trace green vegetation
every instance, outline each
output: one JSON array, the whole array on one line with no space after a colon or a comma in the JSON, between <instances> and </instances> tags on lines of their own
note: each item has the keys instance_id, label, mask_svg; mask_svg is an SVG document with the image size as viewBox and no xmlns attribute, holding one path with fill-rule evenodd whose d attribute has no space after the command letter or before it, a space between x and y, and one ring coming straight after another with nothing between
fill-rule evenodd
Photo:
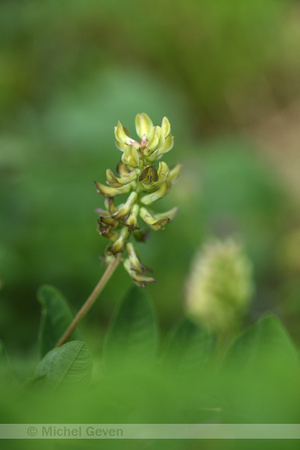
<instances>
[{"instance_id":1,"label":"green vegetation","mask_svg":"<svg viewBox=\"0 0 300 450\"><path fill-rule=\"evenodd\" d=\"M0 68L0 423L299 423L300 268L299 245L299 179L296 168L299 161L299 79L299 4L294 0L200 1L121 2L30 0L21 2L5 0L0 5L1 50ZM95 304L65 345L53 349L104 272L102 256L105 252L108 265L116 240L99 236L99 208L110 221L104 199L96 193L94 181L108 189L117 189L116 163L133 155L115 149L113 131L118 119L135 135L132 119L145 110L155 125L168 116L174 137L174 148L163 156L164 165L148 160L133 168L144 173L145 178L137 181L151 196L159 175L179 162L184 166L178 184L154 205L142 205L144 218L154 229L148 242L134 242L134 247L124 247L125 271L120 263ZM156 442L149 442L149 448L214 448L215 442ZM225 256L217 269L209 256L213 243L234 248L230 267ZM38 441L7 442L7 448L34 448ZM117 441L89 441L84 446L114 448ZM142 442L121 441L120 448L143 448ZM162 217L164 211L176 213L176 217L162 232L154 232L174 217ZM83 448L82 442L56 442L59 447ZM121 233L128 216L111 231ZM152 269L151 284L144 280L147 267ZM240 448L240 442L229 442L227 448ZM120 204L129 198L130 192L120 195ZM137 253L144 263L135 266ZM202 269L196 270L197 257ZM287 442L285 449L297 443Z\"/></svg>"}]
</instances>

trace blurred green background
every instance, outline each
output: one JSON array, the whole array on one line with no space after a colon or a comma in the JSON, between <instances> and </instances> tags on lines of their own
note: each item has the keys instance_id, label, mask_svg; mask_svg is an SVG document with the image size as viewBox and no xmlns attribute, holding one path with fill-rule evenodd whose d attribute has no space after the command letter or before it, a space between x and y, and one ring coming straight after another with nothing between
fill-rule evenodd
<instances>
[{"instance_id":1,"label":"blurred green background","mask_svg":"<svg viewBox=\"0 0 300 450\"><path fill-rule=\"evenodd\" d=\"M1 50L0 55L0 231L0 336L8 350L16 354L36 351L40 309L36 299L36 291L41 284L53 284L64 293L75 313L97 282L103 270L99 257L108 243L96 232L97 218L94 209L103 205L103 198L97 195L93 180L104 182L106 167L114 169L121 156L114 144L113 128L119 119L133 134L135 114L145 111L157 125L165 114L170 120L175 141L174 149L166 156L166 163L182 162L184 166L182 178L167 198L161 201L161 209L179 205L180 213L165 232L152 233L150 241L139 249L142 261L153 268L156 283L148 288L153 298L163 333L183 314L184 285L194 253L208 237L234 235L242 240L254 265L256 290L248 321L256 318L264 311L271 310L279 316L295 340L299 343L300 289L299 187L300 135L297 125L300 114L300 8L297 0L216 0L209 2L202 0L162 0L158 2L75 0L69 1L3 0L0 5ZM101 340L116 303L132 282L120 266L83 325L85 332Z\"/></svg>"}]
</instances>

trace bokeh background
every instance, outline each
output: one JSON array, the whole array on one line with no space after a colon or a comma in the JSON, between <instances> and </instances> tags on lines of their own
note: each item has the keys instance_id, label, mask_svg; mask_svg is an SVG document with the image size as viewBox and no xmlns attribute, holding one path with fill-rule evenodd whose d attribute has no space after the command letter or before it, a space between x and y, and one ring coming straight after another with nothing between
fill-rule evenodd
<instances>
[{"instance_id":1,"label":"bokeh background","mask_svg":"<svg viewBox=\"0 0 300 450\"><path fill-rule=\"evenodd\" d=\"M182 178L173 188L169 196L161 201L161 209L180 206L180 213L165 232L152 233L150 241L139 249L142 261L154 269L156 283L147 288L153 297L163 334L182 315L186 280L194 254L211 235L223 238L233 235L242 240L253 263L256 289L247 321L253 320L269 309L280 317L295 341L299 343L300 287L300 177L300 6L298 0L212 0L162 0L158 2L75 0L70 1L2 0L0 7L1 48L0 53L0 231L0 336L9 352L23 357L36 352L40 307L36 299L37 288L42 284L52 284L63 292L75 313L97 282L103 270L99 258L108 243L96 232L97 218L94 209L103 205L103 198L97 195L93 180L104 182L106 167L114 169L121 156L114 144L113 128L119 119L133 134L135 114L145 111L157 125L165 114L171 123L176 146L165 158L168 164L180 161L184 166ZM82 326L84 331L99 340L99 346L115 305L132 282L121 266Z\"/></svg>"}]
</instances>

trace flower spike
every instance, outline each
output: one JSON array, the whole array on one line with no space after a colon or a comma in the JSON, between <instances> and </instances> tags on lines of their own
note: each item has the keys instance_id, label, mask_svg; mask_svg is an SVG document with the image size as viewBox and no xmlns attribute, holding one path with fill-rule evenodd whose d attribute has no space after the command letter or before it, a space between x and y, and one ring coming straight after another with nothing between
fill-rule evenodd
<instances>
[{"instance_id":1,"label":"flower spike","mask_svg":"<svg viewBox=\"0 0 300 450\"><path fill-rule=\"evenodd\" d=\"M96 182L97 192L105 197L105 209L99 208L95 210L99 215L97 231L111 242L103 257L104 261L108 262L118 254L126 254L123 265L136 285L143 287L148 283L154 283L154 278L144 275L151 270L143 265L137 255L134 245L131 241L131 237L140 242L144 242L148 239L150 230L163 230L165 226L173 220L178 211L177 206L164 213L155 214L149 211L146 207L167 195L171 188L172 184L176 182L180 174L181 164L176 164L170 167L163 161L155 163L173 148L173 138L169 121L165 116L162 120L161 126L154 126L148 115L140 112L135 119L135 127L140 143L131 138L127 129L119 121L114 130L117 148L122 151L121 159L116 168L117 177L110 168L106 170L106 185ZM128 194L127 200L115 206L115 197L122 194ZM148 228L140 229L138 218L142 219Z\"/></svg>"}]
</instances>

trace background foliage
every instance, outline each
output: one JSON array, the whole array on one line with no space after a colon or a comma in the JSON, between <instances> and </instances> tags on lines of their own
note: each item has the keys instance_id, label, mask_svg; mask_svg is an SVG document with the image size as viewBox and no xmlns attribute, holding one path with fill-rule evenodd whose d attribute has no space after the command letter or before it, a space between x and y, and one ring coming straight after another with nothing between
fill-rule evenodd
<instances>
[{"instance_id":1,"label":"background foliage","mask_svg":"<svg viewBox=\"0 0 300 450\"><path fill-rule=\"evenodd\" d=\"M194 253L207 238L213 235L223 237L233 234L241 238L254 265L256 292L246 323L250 324L264 312L271 310L284 322L295 343L299 344L300 284L300 263L296 233L299 228L299 171L294 169L300 161L298 130L291 123L298 123L300 94L299 33L300 12L298 2L293 0L195 1L161 0L157 2L77 0L73 1L33 0L24 1L6 0L0 6L1 49L0 56L0 205L1 210L0 233L0 335L16 368L36 358L40 308L36 295L40 284L56 285L68 299L71 310L76 311L96 283L103 270L98 259L106 244L96 231L95 208L102 205L103 199L97 196L93 180L103 181L106 167L114 168L120 157L114 145L113 128L119 119L132 133L135 113L146 112L157 124L165 114L171 123L176 145L167 158L167 164L179 161L184 164L183 176L167 198L161 201L162 210L177 204L180 208L180 214L164 233L153 233L148 244L139 250L144 262L155 269L156 284L147 288L153 298L163 336L182 315L184 300L184 285ZM120 267L82 327L95 350L99 349L116 303L133 283Z\"/></svg>"}]
</instances>

